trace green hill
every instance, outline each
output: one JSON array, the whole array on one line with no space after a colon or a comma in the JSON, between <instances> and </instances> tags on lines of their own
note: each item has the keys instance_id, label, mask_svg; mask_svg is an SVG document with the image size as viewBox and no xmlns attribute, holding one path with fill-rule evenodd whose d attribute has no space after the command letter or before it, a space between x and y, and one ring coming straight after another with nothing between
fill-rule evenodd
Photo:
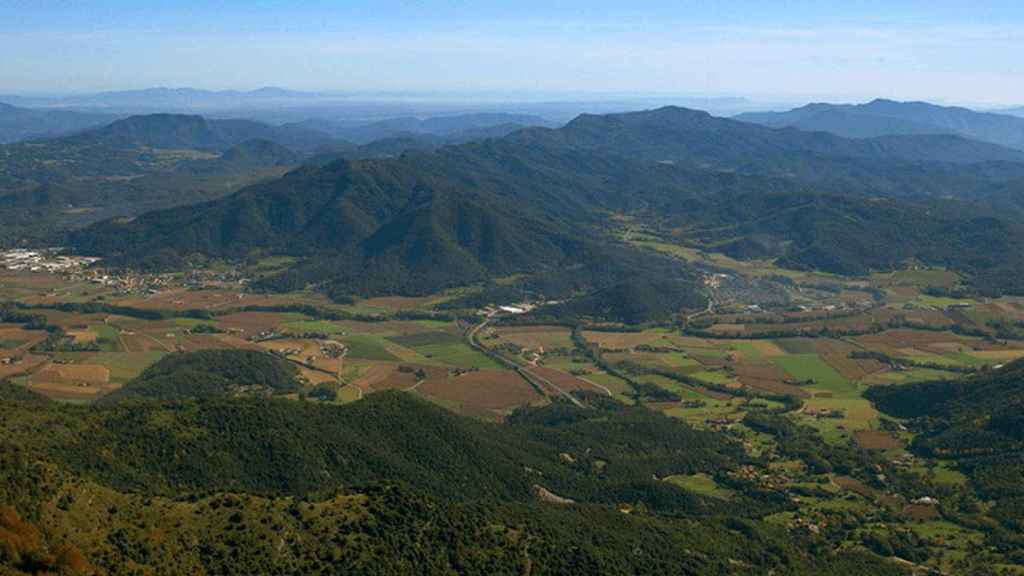
<instances>
[{"instance_id":1,"label":"green hill","mask_svg":"<svg viewBox=\"0 0 1024 576\"><path fill-rule=\"evenodd\" d=\"M167 356L148 368L138 377L104 398L103 402L114 402L137 398L168 400L238 395L243 394L286 394L300 390L296 369L293 364L269 353L245 350L205 350L196 352L175 354Z\"/></svg>"},{"instance_id":2,"label":"green hill","mask_svg":"<svg viewBox=\"0 0 1024 576\"><path fill-rule=\"evenodd\" d=\"M1022 422L1024 403L1024 361L1018 361L1004 367L959 380L930 382L900 386L872 388L867 395L884 413L903 418L918 419L924 433L915 440L915 448L935 456L955 459L974 473L980 487L990 496L1009 495L1024 497L1024 488L1015 481L1024 470L1024 428Z\"/></svg>"},{"instance_id":3,"label":"green hill","mask_svg":"<svg viewBox=\"0 0 1024 576\"><path fill-rule=\"evenodd\" d=\"M1024 486L1020 481L1024 473L1024 361L1017 361L1003 367L957 380L930 382L898 386L871 388L866 395L884 413L909 420L907 426L917 433L911 449L921 454L954 461L969 477L977 499L988 502L992 506L990 515L1000 521L1000 525L987 527L990 541L1001 549L1012 550L1024 546L1021 530L1024 526Z\"/></svg>"},{"instance_id":4,"label":"green hill","mask_svg":"<svg viewBox=\"0 0 1024 576\"><path fill-rule=\"evenodd\" d=\"M729 504L689 492L656 478L676 473L721 472L744 460L743 447L712 432L700 432L655 411L598 403L589 410L561 404L519 413L509 424L487 424L460 417L404 393L375 394L353 405L335 406L279 400L222 398L180 402L139 402L89 407L27 403L10 397L0 404L0 497L0 571L128 574L143 570L154 574L291 572L307 574L356 573L496 574L529 572L540 574L764 574L843 574L855 569L873 574L903 574L902 569L863 552L834 552L817 549L812 542L754 518L787 505L756 493ZM538 486L578 504L551 504L538 499ZM622 504L637 509L630 515L616 509Z\"/></svg>"},{"instance_id":5,"label":"green hill","mask_svg":"<svg viewBox=\"0 0 1024 576\"><path fill-rule=\"evenodd\" d=\"M151 114L134 116L114 122L104 127L78 134L67 139L78 144L87 143L94 146L108 146L120 148L146 147L151 148L181 150L190 149L222 152L244 142L257 139L268 140L288 148L301 151L309 151L332 143L333 139L325 134L307 129L288 127L276 127L250 120L230 119L223 120L207 119L201 116L170 114Z\"/></svg>"},{"instance_id":6,"label":"green hill","mask_svg":"<svg viewBox=\"0 0 1024 576\"><path fill-rule=\"evenodd\" d=\"M550 315L563 319L578 319L587 318L607 320L629 324L666 321L682 309L697 309L706 304L706 300L698 295L686 284L669 280L653 280L637 277L598 290L587 296L564 303L541 308L535 313L542 316Z\"/></svg>"},{"instance_id":7,"label":"green hill","mask_svg":"<svg viewBox=\"0 0 1024 576\"><path fill-rule=\"evenodd\" d=\"M245 141L226 150L220 157L221 161L238 165L259 166L293 166L300 163L300 155L286 147L270 140L262 139L254 139Z\"/></svg>"},{"instance_id":8,"label":"green hill","mask_svg":"<svg viewBox=\"0 0 1024 576\"><path fill-rule=\"evenodd\" d=\"M116 488L168 495L180 491L235 490L257 493L304 495L381 480L406 483L445 499L468 501L490 498L512 501L533 501L535 483L573 500L600 503L640 500L657 509L699 512L714 503L702 503L688 493L651 479L672 474L721 471L735 466L744 459L742 448L707 432L696 431L664 415L640 408L572 409L573 419L559 420L547 416L567 409L556 405L513 424L486 424L455 415L404 393L381 393L347 406L330 406L286 400L244 399L208 394L205 387L184 384L195 375L187 365L171 373L182 383L170 392L158 379L143 377L131 397L144 397L139 389L159 387L150 397L199 398L175 403L110 402L77 411L61 406L20 415L15 408L5 408L5 429L19 445L44 451L62 466ZM29 432L35 426L47 426L74 413L77 422L63 426L48 438L31 438ZM560 453L578 454L577 466L565 466Z\"/></svg>"},{"instance_id":9,"label":"green hill","mask_svg":"<svg viewBox=\"0 0 1024 576\"><path fill-rule=\"evenodd\" d=\"M447 158L426 155L379 161L337 162L322 168L303 168L278 181L247 189L236 195L207 205L150 214L129 222L108 222L71 235L71 242L81 251L108 255L115 262L145 266L154 259L172 253L180 262L193 253L240 258L257 249L307 258L282 276L265 281L265 287L296 289L311 284L325 285L330 292L421 294L515 273L562 273L567 267L596 266L610 253L606 241L593 227L578 199L565 195L576 211L560 208L552 213L513 198L516 194L549 195L574 184L501 166L473 166L468 161L480 158ZM633 252L638 263L660 260ZM611 274L600 282L616 282L613 265ZM476 180L468 189L465 179Z\"/></svg>"}]
</instances>

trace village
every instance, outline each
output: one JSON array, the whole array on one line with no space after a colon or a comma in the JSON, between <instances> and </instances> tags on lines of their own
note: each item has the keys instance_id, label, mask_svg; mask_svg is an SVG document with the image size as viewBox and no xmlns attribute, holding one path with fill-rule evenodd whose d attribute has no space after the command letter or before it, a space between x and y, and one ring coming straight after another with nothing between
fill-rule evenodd
<instances>
[{"instance_id":1,"label":"village","mask_svg":"<svg viewBox=\"0 0 1024 576\"><path fill-rule=\"evenodd\" d=\"M99 261L99 258L64 255L61 248L45 248L43 249L15 249L0 252L0 268L17 271L43 272L69 274L75 272L80 272Z\"/></svg>"},{"instance_id":2,"label":"village","mask_svg":"<svg viewBox=\"0 0 1024 576\"><path fill-rule=\"evenodd\" d=\"M183 273L145 273L129 270L108 268L98 265L100 258L64 254L63 248L18 248L0 252L0 270L24 273L49 274L59 276L68 283L87 283L112 290L115 296L153 295L169 289L195 289L211 287L243 287L250 281L237 270L215 270L205 269L193 270Z\"/></svg>"}]
</instances>

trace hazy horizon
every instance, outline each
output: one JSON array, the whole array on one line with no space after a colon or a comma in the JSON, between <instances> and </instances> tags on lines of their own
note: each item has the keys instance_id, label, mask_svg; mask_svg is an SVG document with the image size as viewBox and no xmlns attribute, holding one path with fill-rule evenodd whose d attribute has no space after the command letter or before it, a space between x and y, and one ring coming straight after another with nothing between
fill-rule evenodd
<instances>
[{"instance_id":1,"label":"hazy horizon","mask_svg":"<svg viewBox=\"0 0 1024 576\"><path fill-rule=\"evenodd\" d=\"M158 87L188 87L207 90L247 90L276 85L290 90L358 94L375 93L497 95L602 96L627 94L693 97L738 97L766 101L866 101L877 97L993 107L1024 105L1024 62L1014 55L1024 43L1024 5L1001 0L972 8L957 2L851 2L838 7L800 0L772 6L746 0L719 3L647 1L629 3L593 1L489 3L485 6L459 1L310 2L297 5L274 2L156 2L143 7L121 0L73 3L52 0L0 2L0 94L67 95Z\"/></svg>"}]
</instances>

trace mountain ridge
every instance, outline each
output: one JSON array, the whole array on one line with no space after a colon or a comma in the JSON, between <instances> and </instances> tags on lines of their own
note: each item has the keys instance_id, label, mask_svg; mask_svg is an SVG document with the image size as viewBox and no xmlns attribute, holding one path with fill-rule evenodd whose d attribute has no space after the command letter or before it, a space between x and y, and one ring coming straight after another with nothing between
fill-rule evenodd
<instances>
[{"instance_id":1,"label":"mountain ridge","mask_svg":"<svg viewBox=\"0 0 1024 576\"><path fill-rule=\"evenodd\" d=\"M974 214L943 195L964 193L963 184L949 179L943 169L984 190L996 178L1024 176L1024 163L1006 163L1006 158L1024 158L1024 153L952 136L896 136L854 141L826 134L765 128L678 107L606 116L581 116L561 129L527 128L508 136L385 159L352 161L302 168L280 179L205 205L146 215L127 223L110 222L71 234L69 241L76 249L125 263L143 264L150 255L180 264L192 255L241 258L255 248L308 259L268 284L287 289L326 284L330 292L420 294L515 273L554 273L580 257L591 267L614 241L603 229L607 211L638 211L702 230L712 224L741 236L761 232L774 234L787 249L776 255L789 265L846 274L893 268L903 259L920 255L931 261L982 270L996 265L990 257L976 262L948 253L952 241L965 241L996 250L994 258L1016 262L993 234L1020 237L1019 225L989 226L990 234L975 234ZM820 208L808 213L778 211L779 220L759 223L759 216L737 208L734 203L755 206L769 197L768 191L797 202L807 194ZM913 234L898 235L903 222L916 226ZM877 243L876 238L893 238L896 248ZM827 226L838 226L842 236L829 236ZM886 203L871 202L872 196L892 196ZM863 246L862 254L849 251L848 246Z\"/></svg>"},{"instance_id":2,"label":"mountain ridge","mask_svg":"<svg viewBox=\"0 0 1024 576\"><path fill-rule=\"evenodd\" d=\"M1024 149L1024 120L1009 114L976 111L961 107L940 106L925 102L902 102L879 98L863 104L839 104L813 103L784 112L744 113L734 117L738 120L774 127L792 127L807 131L823 131L847 137L862 138L902 134L955 134L979 141L988 142L1020 150Z\"/></svg>"},{"instance_id":3,"label":"mountain ridge","mask_svg":"<svg viewBox=\"0 0 1024 576\"><path fill-rule=\"evenodd\" d=\"M137 115L117 121L98 129L78 134L74 138L93 144L103 144L117 146L144 146L153 148L210 150L220 152L249 140L260 139L272 141L296 151L310 151L332 143L333 139L326 134L310 130L286 127L277 127L249 120L229 120L207 119L202 116L165 113Z\"/></svg>"},{"instance_id":4,"label":"mountain ridge","mask_svg":"<svg viewBox=\"0 0 1024 576\"><path fill-rule=\"evenodd\" d=\"M361 145L389 138L414 137L434 137L443 143L457 143L471 137L475 133L494 129L503 125L513 125L521 127L536 126L553 126L553 123L539 116L526 114L504 113L471 113L442 116L432 116L424 118L408 116L367 123L342 123L324 119L310 119L302 122L287 124L285 126L319 130L339 139Z\"/></svg>"},{"instance_id":5,"label":"mountain ridge","mask_svg":"<svg viewBox=\"0 0 1024 576\"><path fill-rule=\"evenodd\" d=\"M77 111L25 108L0 102L0 145L33 139L58 137L79 131L100 126L116 119L120 116L110 114L78 112Z\"/></svg>"}]
</instances>

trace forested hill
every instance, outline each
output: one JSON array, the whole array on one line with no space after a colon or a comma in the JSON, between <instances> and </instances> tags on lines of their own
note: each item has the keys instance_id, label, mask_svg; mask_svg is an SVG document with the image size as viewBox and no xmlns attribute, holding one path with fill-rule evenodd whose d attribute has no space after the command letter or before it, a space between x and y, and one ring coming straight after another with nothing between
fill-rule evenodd
<instances>
[{"instance_id":1,"label":"forested hill","mask_svg":"<svg viewBox=\"0 0 1024 576\"><path fill-rule=\"evenodd\" d=\"M467 130L439 134L425 133L358 146L304 126L275 126L247 120L214 119L182 114L148 114L128 117L108 123L96 119L99 125L48 138L0 145L0 246L60 242L58 233L112 217L132 217L151 211L179 205L193 204L224 196L254 182L278 176L305 162L321 166L340 158L392 157L413 149L432 150L448 143L470 141L503 136L518 129L519 125L490 125L506 117L471 117L421 123L433 131L465 125ZM46 130L48 113L25 114L20 108L0 107L0 138L7 119L28 129ZM96 116L111 121L116 117Z\"/></svg>"},{"instance_id":2,"label":"forested hill","mask_svg":"<svg viewBox=\"0 0 1024 576\"><path fill-rule=\"evenodd\" d=\"M169 355L146 369L142 374L119 389L103 398L102 402L115 402L139 398L166 400L174 400L242 395L277 395L297 392L301 387L297 379L298 373L294 365L285 360L267 352L247 350L204 350L195 352Z\"/></svg>"},{"instance_id":3,"label":"forested hill","mask_svg":"<svg viewBox=\"0 0 1024 576\"><path fill-rule=\"evenodd\" d=\"M221 152L248 140L259 139L271 141L295 151L310 151L333 143L334 139L324 133L304 128L290 127L277 127L249 120L233 119L227 120L207 119L201 116L170 114L150 114L130 117L68 138L71 143L98 146L125 147L145 147L167 149L191 149Z\"/></svg>"},{"instance_id":4,"label":"forested hill","mask_svg":"<svg viewBox=\"0 0 1024 576\"><path fill-rule=\"evenodd\" d=\"M1020 482L1024 474L1024 360L1019 360L1003 367L958 380L930 382L897 386L872 387L865 395L883 412L896 417L911 419L908 424L918 434L912 445L913 449L928 455L953 460L968 474L980 494L995 504L991 514L1003 524L995 533L1019 545L1024 543L1020 530L1024 524L1024 485Z\"/></svg>"},{"instance_id":5,"label":"forested hill","mask_svg":"<svg viewBox=\"0 0 1024 576\"><path fill-rule=\"evenodd\" d=\"M307 152L338 143L327 135L306 129L277 127L245 120L208 120L199 116L155 114L125 118L101 127L58 138L12 144L0 146L0 196L28 191L43 186L83 187L94 180L94 189L109 181L127 181L151 174L173 172L184 162L211 158L246 142L266 141L295 152Z\"/></svg>"},{"instance_id":6,"label":"forested hill","mask_svg":"<svg viewBox=\"0 0 1024 576\"><path fill-rule=\"evenodd\" d=\"M748 236L768 237L768 253L786 265L849 274L892 268L910 257L992 277L1002 291L1023 289L1010 279L1022 260L1010 247L1024 237L1016 212L989 207L990 192L1024 177L1023 153L953 136L893 137L865 140L765 128L680 108L666 108L647 112L581 117L560 129L526 129L505 137L380 160L335 162L322 167L309 167L212 203L146 215L129 222L106 222L72 234L68 242L79 251L111 258L111 262L135 266L176 267L196 256L241 258L255 250L303 257L305 261L264 285L288 290L316 284L335 294L418 294L515 273L563 272L570 267L608 266L612 277L599 286L587 280L569 292L610 287L628 264L631 271L665 269L634 250L618 250L622 258L609 258L608 212L626 212L691 229L720 247L741 246ZM579 278L600 278L585 271Z\"/></svg>"},{"instance_id":7,"label":"forested hill","mask_svg":"<svg viewBox=\"0 0 1024 576\"><path fill-rule=\"evenodd\" d=\"M53 241L57 233L111 217L132 217L148 211L205 201L226 195L254 182L283 175L287 167L296 167L310 151L326 146L343 146L324 134L296 128L281 128L244 120L208 120L198 116L156 114L130 117L99 127L60 137L0 145L0 246Z\"/></svg>"},{"instance_id":8,"label":"forested hill","mask_svg":"<svg viewBox=\"0 0 1024 576\"><path fill-rule=\"evenodd\" d=\"M596 398L591 409L562 404L520 411L509 424L487 424L455 415L404 392L380 393L346 406L282 400L225 398L85 406L43 403L10 393L16 387L0 384L0 571L5 574L245 574L268 573L327 574L608 574L751 575L771 572L793 576L863 574L902 575L905 569L862 550L834 551L822 540L759 520L763 516L792 507L788 500L754 490L726 501L699 495L658 478L701 471L718 474L742 464L747 455L738 443L708 431L699 431L660 413Z\"/></svg>"},{"instance_id":9,"label":"forested hill","mask_svg":"<svg viewBox=\"0 0 1024 576\"><path fill-rule=\"evenodd\" d=\"M610 283L643 272L687 279L685 269L661 264L663 258L631 252L629 258L611 258L613 251L593 228L596 218L576 191L601 174L579 181L557 177L565 172L557 160L520 169L477 156L462 158L427 154L382 161L337 162L322 168L303 168L275 182L249 188L232 197L201 206L148 214L130 222L108 222L71 235L71 240L81 251L107 254L114 261L140 266L181 266L183 258L198 254L240 258L257 249L309 258L271 283L288 290L319 282L346 293L423 293L516 273L571 274L582 282ZM587 192L608 192L607 185ZM554 166L554 174L544 174L543 169ZM567 286L570 293L581 286Z\"/></svg>"}]
</instances>

